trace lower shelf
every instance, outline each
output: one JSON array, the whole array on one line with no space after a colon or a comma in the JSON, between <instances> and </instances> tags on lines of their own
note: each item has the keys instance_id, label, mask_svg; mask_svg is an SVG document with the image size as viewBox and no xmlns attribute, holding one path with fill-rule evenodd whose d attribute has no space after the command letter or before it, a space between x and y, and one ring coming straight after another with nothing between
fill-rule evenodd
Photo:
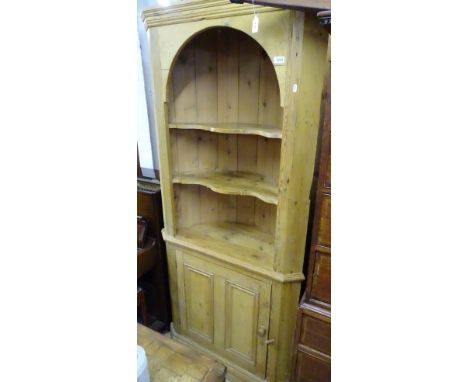
<instances>
[{"instance_id":1,"label":"lower shelf","mask_svg":"<svg viewBox=\"0 0 468 382\"><path fill-rule=\"evenodd\" d=\"M188 243L226 255L267 269L272 269L274 254L274 239L270 234L262 232L257 227L236 223L220 223L216 224L201 224L186 228L179 229L176 236L180 239Z\"/></svg>"},{"instance_id":2,"label":"lower shelf","mask_svg":"<svg viewBox=\"0 0 468 382\"><path fill-rule=\"evenodd\" d=\"M264 232L253 226L236 223L218 223L216 224L199 224L186 228L179 228L175 236L168 234L165 229L162 230L163 238L168 244L212 258L222 263L244 268L248 272L260 275L282 283L296 283L305 280L303 272L284 273L274 270L274 237L270 234Z\"/></svg>"}]
</instances>

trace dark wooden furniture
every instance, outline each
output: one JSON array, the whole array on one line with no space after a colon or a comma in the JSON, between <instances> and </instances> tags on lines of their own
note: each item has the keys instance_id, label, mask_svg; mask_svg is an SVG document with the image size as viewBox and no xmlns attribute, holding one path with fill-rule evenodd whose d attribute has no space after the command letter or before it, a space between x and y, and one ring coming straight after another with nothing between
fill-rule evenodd
<instances>
[{"instance_id":1,"label":"dark wooden furniture","mask_svg":"<svg viewBox=\"0 0 468 382\"><path fill-rule=\"evenodd\" d=\"M144 248L137 248L137 277L138 279L147 273L153 270L158 264L158 257L156 245L156 239L151 237L146 241Z\"/></svg>"},{"instance_id":2,"label":"dark wooden furniture","mask_svg":"<svg viewBox=\"0 0 468 382\"><path fill-rule=\"evenodd\" d=\"M166 250L161 234L163 223L160 186L155 183L141 180L137 184L137 215L143 217L147 224L147 236L143 248L137 248L137 269L138 285L144 289L146 303L148 314L148 321L152 322L151 327L157 330L163 331L168 330L171 320L171 311L168 280Z\"/></svg>"},{"instance_id":3,"label":"dark wooden furniture","mask_svg":"<svg viewBox=\"0 0 468 382\"><path fill-rule=\"evenodd\" d=\"M295 349L293 363L292 381L303 382L329 382L331 378L331 335L331 290L330 286L331 274L331 182L330 171L331 167L330 90L330 82L329 80L326 93L326 99L324 103L321 136L321 145L318 164L318 178L315 190L315 198L313 212L310 250L306 286L298 311L295 341Z\"/></svg>"},{"instance_id":4,"label":"dark wooden furniture","mask_svg":"<svg viewBox=\"0 0 468 382\"><path fill-rule=\"evenodd\" d=\"M140 248L144 248L146 243L147 236L148 230L148 222L143 218L139 216L137 218L137 247Z\"/></svg>"},{"instance_id":5,"label":"dark wooden furniture","mask_svg":"<svg viewBox=\"0 0 468 382\"><path fill-rule=\"evenodd\" d=\"M147 310L145 293L143 289L139 286L137 289L137 308L141 314L143 324L145 325L149 325L149 320Z\"/></svg>"}]
</instances>

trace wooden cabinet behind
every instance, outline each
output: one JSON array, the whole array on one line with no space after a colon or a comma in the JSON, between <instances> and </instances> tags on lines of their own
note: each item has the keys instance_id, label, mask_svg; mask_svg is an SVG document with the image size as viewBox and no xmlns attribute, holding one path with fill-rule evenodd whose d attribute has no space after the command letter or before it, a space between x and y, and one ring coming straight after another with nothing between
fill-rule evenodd
<instances>
[{"instance_id":1,"label":"wooden cabinet behind","mask_svg":"<svg viewBox=\"0 0 468 382\"><path fill-rule=\"evenodd\" d=\"M163 225L162 211L161 192L159 186L148 182L138 181L137 198L137 214L145 218L148 222L148 231L149 241L154 243L153 253L152 254L155 265L139 279L139 282L145 284L148 296L148 310L151 316L157 320L155 329L162 330L168 330L171 320L171 314L166 253L166 247L161 234L161 230ZM139 268L138 275L141 273Z\"/></svg>"}]
</instances>

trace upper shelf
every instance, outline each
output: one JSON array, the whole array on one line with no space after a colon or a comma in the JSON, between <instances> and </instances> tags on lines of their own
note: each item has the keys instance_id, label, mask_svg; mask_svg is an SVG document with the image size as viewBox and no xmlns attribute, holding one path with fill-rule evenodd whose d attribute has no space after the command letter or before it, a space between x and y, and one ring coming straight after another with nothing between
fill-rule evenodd
<instances>
[{"instance_id":1,"label":"upper shelf","mask_svg":"<svg viewBox=\"0 0 468 382\"><path fill-rule=\"evenodd\" d=\"M174 129L194 129L226 134L240 134L257 135L269 138L282 139L282 134L281 129L271 126L255 124L241 123L169 123L169 128Z\"/></svg>"},{"instance_id":2,"label":"upper shelf","mask_svg":"<svg viewBox=\"0 0 468 382\"><path fill-rule=\"evenodd\" d=\"M216 192L226 194L254 196L267 203L278 205L278 187L266 181L263 176L249 173L228 171L226 172L205 172L207 173L194 172L175 174L173 178L173 183L188 184L193 184L205 186Z\"/></svg>"}]
</instances>

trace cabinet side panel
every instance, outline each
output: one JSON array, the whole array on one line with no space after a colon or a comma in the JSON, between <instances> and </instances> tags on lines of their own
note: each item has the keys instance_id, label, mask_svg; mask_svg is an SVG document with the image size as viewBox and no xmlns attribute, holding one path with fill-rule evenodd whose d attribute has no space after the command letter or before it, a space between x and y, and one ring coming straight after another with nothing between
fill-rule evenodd
<instances>
[{"instance_id":1,"label":"cabinet side panel","mask_svg":"<svg viewBox=\"0 0 468 382\"><path fill-rule=\"evenodd\" d=\"M327 35L313 15L305 15L300 12L295 12L291 53L292 59L290 63L287 85L286 100L283 121L283 134L281 158L278 208L276 238L277 257L276 262L276 269L283 272L302 272L309 208L310 203L309 198L312 181L319 123L321 96L326 73Z\"/></svg>"},{"instance_id":2,"label":"cabinet side panel","mask_svg":"<svg viewBox=\"0 0 468 382\"><path fill-rule=\"evenodd\" d=\"M163 205L164 227L169 234L174 234L175 230L174 219L174 212L173 189L171 179L172 179L171 146L167 124L167 106L165 102L166 96L166 81L167 77L165 71L161 68L160 47L160 37L157 28L150 28L148 34L151 56L152 89L154 96L154 104L156 120L153 127L156 131L158 150L158 156L160 167L160 171L161 189Z\"/></svg>"},{"instance_id":3,"label":"cabinet side panel","mask_svg":"<svg viewBox=\"0 0 468 382\"><path fill-rule=\"evenodd\" d=\"M177 276L176 251L174 247L169 244L166 244L167 260L168 265L169 283L169 287L171 300L172 316L173 322L177 330L180 330L180 315L179 308L178 289Z\"/></svg>"}]
</instances>

